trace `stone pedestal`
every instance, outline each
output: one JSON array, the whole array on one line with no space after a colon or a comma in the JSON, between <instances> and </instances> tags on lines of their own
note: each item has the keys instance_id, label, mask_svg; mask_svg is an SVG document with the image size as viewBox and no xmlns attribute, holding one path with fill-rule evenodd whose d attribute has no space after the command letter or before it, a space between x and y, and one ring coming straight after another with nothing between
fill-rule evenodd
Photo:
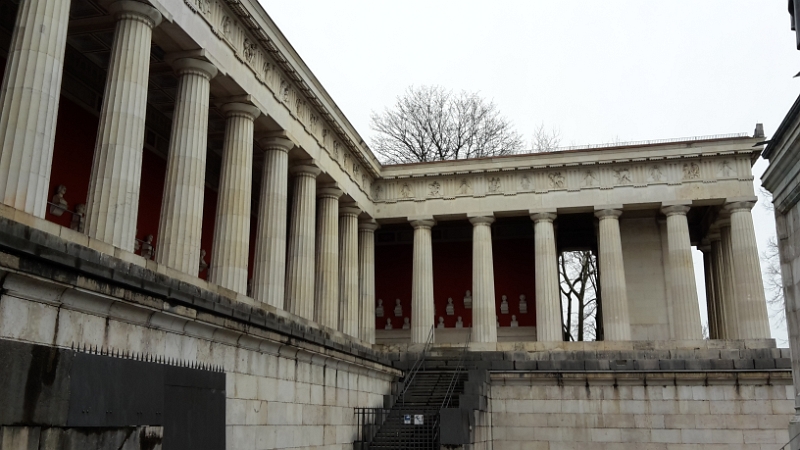
<instances>
[{"instance_id":1,"label":"stone pedestal","mask_svg":"<svg viewBox=\"0 0 800 450\"><path fill-rule=\"evenodd\" d=\"M284 305L284 299L286 268L286 223L288 180L288 151L295 146L292 141L282 137L269 137L258 140L264 151L264 158L261 182L254 260L252 295L254 299L282 309Z\"/></svg>"},{"instance_id":2,"label":"stone pedestal","mask_svg":"<svg viewBox=\"0 0 800 450\"><path fill-rule=\"evenodd\" d=\"M494 217L490 216L482 216L469 218L473 226L473 277L472 281L473 287L472 293L473 297L472 320L472 342L487 343L497 342L497 318L495 304L494 280L491 233L491 225L494 221Z\"/></svg>"},{"instance_id":3,"label":"stone pedestal","mask_svg":"<svg viewBox=\"0 0 800 450\"><path fill-rule=\"evenodd\" d=\"M55 132L63 71L65 47L71 0L22 0L19 5L6 65L0 97L0 199L2 203L40 218L44 218L50 193L48 192L52 162Z\"/></svg>"},{"instance_id":4,"label":"stone pedestal","mask_svg":"<svg viewBox=\"0 0 800 450\"><path fill-rule=\"evenodd\" d=\"M318 209L317 222L315 302L315 320L321 325L335 329L339 329L339 199L344 192L335 187L329 186L318 189L317 198L317 205Z\"/></svg>"},{"instance_id":5,"label":"stone pedestal","mask_svg":"<svg viewBox=\"0 0 800 450\"><path fill-rule=\"evenodd\" d=\"M691 207L684 205L666 206L661 210L667 217L668 251L668 262L670 266L670 278L669 282L672 287L673 327L674 339L685 340L702 340L702 331L700 322L699 307L687 218L686 215Z\"/></svg>"},{"instance_id":6,"label":"stone pedestal","mask_svg":"<svg viewBox=\"0 0 800 450\"><path fill-rule=\"evenodd\" d=\"M434 323L433 270L431 228L436 222L431 219L411 220L414 230L413 251L411 323L411 344L417 344L425 343Z\"/></svg>"},{"instance_id":7,"label":"stone pedestal","mask_svg":"<svg viewBox=\"0 0 800 450\"><path fill-rule=\"evenodd\" d=\"M618 209L603 209L595 212L595 216L599 218L598 259L600 274L600 280L601 298L603 310L604 338L608 341L619 341L630 340L631 336L626 283L620 234L619 221L622 211Z\"/></svg>"},{"instance_id":8,"label":"stone pedestal","mask_svg":"<svg viewBox=\"0 0 800 450\"><path fill-rule=\"evenodd\" d=\"M226 127L223 148L223 154L212 250L209 271L209 281L236 292L246 295L247 291L251 212L253 153L253 140L254 120L261 114L257 107L241 103L229 103L221 107L226 116Z\"/></svg>"},{"instance_id":9,"label":"stone pedestal","mask_svg":"<svg viewBox=\"0 0 800 450\"><path fill-rule=\"evenodd\" d=\"M767 308L759 257L751 211L754 201L728 203L724 208L731 213L731 236L733 256L733 269L736 297L736 306L739 318L739 331L741 339L761 339L770 337L770 332Z\"/></svg>"},{"instance_id":10,"label":"stone pedestal","mask_svg":"<svg viewBox=\"0 0 800 450\"><path fill-rule=\"evenodd\" d=\"M307 319L313 320L315 270L315 229L316 207L316 178L321 172L319 168L310 164L295 165L289 170L294 176L293 202L291 207L287 255L285 309L290 312Z\"/></svg>"},{"instance_id":11,"label":"stone pedestal","mask_svg":"<svg viewBox=\"0 0 800 450\"><path fill-rule=\"evenodd\" d=\"M173 119L159 227L156 257L157 262L191 275L197 275L201 242L208 128L208 114L210 98L210 79L216 75L217 69L210 63L195 59L185 58L174 61L173 65L178 75L178 88Z\"/></svg>"},{"instance_id":12,"label":"stone pedestal","mask_svg":"<svg viewBox=\"0 0 800 450\"><path fill-rule=\"evenodd\" d=\"M359 337L359 301L358 258L358 216L361 212L359 208L352 206L345 206L339 208L339 301L340 319L339 330L348 336Z\"/></svg>"},{"instance_id":13,"label":"stone pedestal","mask_svg":"<svg viewBox=\"0 0 800 450\"><path fill-rule=\"evenodd\" d=\"M125 0L110 4L109 10L117 20L102 105L87 202L86 231L89 236L128 251L133 251L138 214L142 159L144 136L152 29L160 23L161 15L157 10L143 3Z\"/></svg>"},{"instance_id":14,"label":"stone pedestal","mask_svg":"<svg viewBox=\"0 0 800 450\"><path fill-rule=\"evenodd\" d=\"M370 344L375 344L375 254L374 237L375 231L379 226L374 220L370 219L359 222L359 256L358 260L359 268L359 293L360 315L359 324L360 330L359 335L360 339Z\"/></svg>"},{"instance_id":15,"label":"stone pedestal","mask_svg":"<svg viewBox=\"0 0 800 450\"><path fill-rule=\"evenodd\" d=\"M550 341L563 341L561 314L560 292L559 285L555 235L553 221L557 218L555 213L535 213L530 215L534 223L535 255L535 289L536 321L537 341L543 342Z\"/></svg>"}]
</instances>

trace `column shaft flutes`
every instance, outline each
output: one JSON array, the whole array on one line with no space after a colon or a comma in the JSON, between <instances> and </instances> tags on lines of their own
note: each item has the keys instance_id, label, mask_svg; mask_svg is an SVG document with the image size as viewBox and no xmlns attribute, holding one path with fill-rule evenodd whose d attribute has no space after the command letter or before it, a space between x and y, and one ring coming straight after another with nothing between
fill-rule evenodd
<instances>
[{"instance_id":1,"label":"column shaft flutes","mask_svg":"<svg viewBox=\"0 0 800 450\"><path fill-rule=\"evenodd\" d=\"M252 292L252 298L278 308L284 308L285 279L286 275L286 222L288 182L288 152L294 145L292 141L282 137L269 137L258 140L265 152L261 182L254 261Z\"/></svg>"},{"instance_id":2,"label":"column shaft flutes","mask_svg":"<svg viewBox=\"0 0 800 450\"><path fill-rule=\"evenodd\" d=\"M433 314L434 299L433 294L433 269L431 227L436 223L431 219L415 220L410 223L414 229L413 252L411 332L411 343L425 343L434 321Z\"/></svg>"},{"instance_id":3,"label":"column shaft flutes","mask_svg":"<svg viewBox=\"0 0 800 450\"><path fill-rule=\"evenodd\" d=\"M736 302L736 286L734 282L733 257L733 252L731 234L730 219L725 219L719 222L721 241L721 254L722 264L720 264L721 270L723 291L724 295L721 302L725 324L725 332L726 339L741 339L739 323L739 314Z\"/></svg>"},{"instance_id":4,"label":"column shaft flutes","mask_svg":"<svg viewBox=\"0 0 800 450\"><path fill-rule=\"evenodd\" d=\"M630 340L631 336L626 283L620 234L619 217L623 211L615 209L598 210L595 214L599 219L598 260L600 268L600 283L603 306L604 340L615 341Z\"/></svg>"},{"instance_id":5,"label":"column shaft flutes","mask_svg":"<svg viewBox=\"0 0 800 450\"><path fill-rule=\"evenodd\" d=\"M359 280L359 294L360 316L359 322L360 330L359 335L360 339L370 344L375 344L375 259L374 234L379 225L373 220L367 220L359 222L359 272L358 276Z\"/></svg>"},{"instance_id":6,"label":"column shaft flutes","mask_svg":"<svg viewBox=\"0 0 800 450\"><path fill-rule=\"evenodd\" d=\"M535 287L536 323L537 341L559 341L563 340L561 313L560 290L559 286L555 234L553 221L557 218L555 213L537 213L531 215L534 225L535 255Z\"/></svg>"},{"instance_id":7,"label":"column shaft flutes","mask_svg":"<svg viewBox=\"0 0 800 450\"><path fill-rule=\"evenodd\" d=\"M293 199L290 218L287 259L285 307L287 311L313 321L314 294L315 274L315 233L316 203L316 178L321 171L316 167L311 165L298 165L291 168L294 178Z\"/></svg>"},{"instance_id":8,"label":"column shaft flutes","mask_svg":"<svg viewBox=\"0 0 800 450\"><path fill-rule=\"evenodd\" d=\"M348 336L359 337L359 310L358 255L358 216L360 211L357 207L348 206L339 208L339 307L340 313L339 330Z\"/></svg>"},{"instance_id":9,"label":"column shaft flutes","mask_svg":"<svg viewBox=\"0 0 800 450\"><path fill-rule=\"evenodd\" d=\"M472 342L492 343L497 341L496 310L495 303L493 259L491 232L491 224L495 221L493 216L482 216L469 219L473 226L473 295Z\"/></svg>"},{"instance_id":10,"label":"column shaft flutes","mask_svg":"<svg viewBox=\"0 0 800 450\"><path fill-rule=\"evenodd\" d=\"M221 106L226 116L226 127L224 140L218 203L216 213L213 244L209 269L209 281L242 294L247 294L248 263L250 235L253 153L253 138L254 120L261 113L255 106L241 103L232 103Z\"/></svg>"},{"instance_id":11,"label":"column shaft flutes","mask_svg":"<svg viewBox=\"0 0 800 450\"><path fill-rule=\"evenodd\" d=\"M315 320L321 325L335 329L339 329L339 209L339 198L343 193L340 189L333 187L324 187L318 191L317 201L318 211L317 222L315 304Z\"/></svg>"},{"instance_id":12,"label":"column shaft flutes","mask_svg":"<svg viewBox=\"0 0 800 450\"><path fill-rule=\"evenodd\" d=\"M138 214L146 109L152 29L161 22L161 14L155 9L137 1L122 1L111 4L109 9L117 20L104 93L87 203L86 230L89 236L129 251L133 251Z\"/></svg>"},{"instance_id":13,"label":"column shaft flutes","mask_svg":"<svg viewBox=\"0 0 800 450\"><path fill-rule=\"evenodd\" d=\"M673 338L683 340L698 340L702 339L698 300L687 218L686 214L690 208L685 205L675 205L662 208L662 212L667 216L668 252L668 262L670 266L670 283L672 287L673 318L674 322L673 328L674 332Z\"/></svg>"},{"instance_id":14,"label":"column shaft flutes","mask_svg":"<svg viewBox=\"0 0 800 450\"><path fill-rule=\"evenodd\" d=\"M712 260L711 265L713 282L715 310L717 329L717 339L729 339L726 321L726 305L724 301L726 295L724 283L724 271L722 255L722 243L720 234L718 232L711 235L710 239L711 255Z\"/></svg>"},{"instance_id":15,"label":"column shaft flutes","mask_svg":"<svg viewBox=\"0 0 800 450\"><path fill-rule=\"evenodd\" d=\"M7 58L0 97L0 203L44 219L47 204L58 109L63 71L70 6L70 0L23 0L19 3L16 21Z\"/></svg>"}]
</instances>

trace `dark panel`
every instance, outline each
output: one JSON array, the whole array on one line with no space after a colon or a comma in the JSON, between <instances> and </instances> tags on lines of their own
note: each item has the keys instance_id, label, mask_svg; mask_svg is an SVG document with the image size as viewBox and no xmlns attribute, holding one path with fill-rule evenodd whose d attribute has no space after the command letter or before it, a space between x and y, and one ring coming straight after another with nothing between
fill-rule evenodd
<instances>
[{"instance_id":1,"label":"dark panel","mask_svg":"<svg viewBox=\"0 0 800 450\"><path fill-rule=\"evenodd\" d=\"M164 441L164 450L208 450L225 448L225 373L208 372L185 368L168 366L166 370Z\"/></svg>"}]
</instances>

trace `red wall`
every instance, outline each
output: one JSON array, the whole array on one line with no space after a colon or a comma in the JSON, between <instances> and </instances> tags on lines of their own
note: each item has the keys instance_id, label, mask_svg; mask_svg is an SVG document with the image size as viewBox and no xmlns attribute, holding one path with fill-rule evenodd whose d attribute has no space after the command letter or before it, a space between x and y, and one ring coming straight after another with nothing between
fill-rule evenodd
<instances>
[{"instance_id":1,"label":"red wall","mask_svg":"<svg viewBox=\"0 0 800 450\"><path fill-rule=\"evenodd\" d=\"M510 326L512 315L516 315L519 326L535 326L534 242L532 238L493 239L493 252L496 308L502 327ZM435 324L440 316L444 318L446 327L453 328L459 315L467 328L472 325L472 311L464 308L463 300L466 290L472 290L472 241L455 242L434 242L432 247L434 272L434 299L436 310ZM376 318L376 329L384 329L387 317L391 317L394 329L402 327L402 319L395 317L393 312L396 298L400 298L404 317L411 317L411 302L413 247L411 243L376 246L376 299L383 299L384 318ZM527 314L519 314L518 303L520 294L526 295L528 310ZM507 295L509 302L509 315L500 314L501 295ZM453 297L454 315L446 315L447 297Z\"/></svg>"}]
</instances>

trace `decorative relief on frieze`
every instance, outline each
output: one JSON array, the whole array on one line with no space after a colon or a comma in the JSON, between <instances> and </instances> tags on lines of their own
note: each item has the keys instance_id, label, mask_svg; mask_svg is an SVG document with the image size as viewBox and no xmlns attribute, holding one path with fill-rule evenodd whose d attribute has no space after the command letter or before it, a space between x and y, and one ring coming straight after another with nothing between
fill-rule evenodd
<instances>
[{"instance_id":1,"label":"decorative relief on frieze","mask_svg":"<svg viewBox=\"0 0 800 450\"><path fill-rule=\"evenodd\" d=\"M243 55L248 64L252 64L256 54L256 47L255 43L251 42L249 39L245 38L243 44Z\"/></svg>"},{"instance_id":2,"label":"decorative relief on frieze","mask_svg":"<svg viewBox=\"0 0 800 450\"><path fill-rule=\"evenodd\" d=\"M383 200L384 198L384 191L383 186L379 184L374 187L374 191L373 195L376 201L377 200Z\"/></svg>"},{"instance_id":3,"label":"decorative relief on frieze","mask_svg":"<svg viewBox=\"0 0 800 450\"><path fill-rule=\"evenodd\" d=\"M459 186L456 191L456 195L470 195L473 193L473 189L470 183L468 178L465 177L460 179Z\"/></svg>"},{"instance_id":4,"label":"decorative relief on frieze","mask_svg":"<svg viewBox=\"0 0 800 450\"><path fill-rule=\"evenodd\" d=\"M408 182L403 182L403 183L400 189L400 198L404 199L408 199L412 197L412 190Z\"/></svg>"},{"instance_id":5,"label":"decorative relief on frieze","mask_svg":"<svg viewBox=\"0 0 800 450\"><path fill-rule=\"evenodd\" d=\"M221 27L221 31L224 38L230 39L231 37L232 25L232 19L228 16L224 16L222 20Z\"/></svg>"},{"instance_id":6,"label":"decorative relief on frieze","mask_svg":"<svg viewBox=\"0 0 800 450\"><path fill-rule=\"evenodd\" d=\"M690 162L692 163L687 163L683 165L683 180L694 180L700 178L700 166L694 162Z\"/></svg>"},{"instance_id":7,"label":"decorative relief on frieze","mask_svg":"<svg viewBox=\"0 0 800 450\"><path fill-rule=\"evenodd\" d=\"M334 148L333 159L338 161L339 159L339 149L340 145L338 141L334 141L333 148Z\"/></svg>"},{"instance_id":8,"label":"decorative relief on frieze","mask_svg":"<svg viewBox=\"0 0 800 450\"><path fill-rule=\"evenodd\" d=\"M555 189L564 189L565 185L565 178L561 171L557 172L552 172L548 174L550 188Z\"/></svg>"},{"instance_id":9,"label":"decorative relief on frieze","mask_svg":"<svg viewBox=\"0 0 800 450\"><path fill-rule=\"evenodd\" d=\"M193 10L202 14L207 15L211 12L211 0L186 0L185 3Z\"/></svg>"},{"instance_id":10,"label":"decorative relief on frieze","mask_svg":"<svg viewBox=\"0 0 800 450\"><path fill-rule=\"evenodd\" d=\"M629 168L620 168L614 169L614 174L615 184L631 184L632 182L631 174Z\"/></svg>"},{"instance_id":11,"label":"decorative relief on frieze","mask_svg":"<svg viewBox=\"0 0 800 450\"><path fill-rule=\"evenodd\" d=\"M594 187L598 186L598 173L594 170L586 170L583 175L583 183L582 181L584 187Z\"/></svg>"},{"instance_id":12,"label":"decorative relief on frieze","mask_svg":"<svg viewBox=\"0 0 800 450\"><path fill-rule=\"evenodd\" d=\"M438 181L434 181L428 185L429 195L431 197L439 197L441 194L441 185Z\"/></svg>"},{"instance_id":13,"label":"decorative relief on frieze","mask_svg":"<svg viewBox=\"0 0 800 450\"><path fill-rule=\"evenodd\" d=\"M526 191L530 190L532 186L532 182L529 174L526 173L521 176L520 183L520 190L525 191Z\"/></svg>"},{"instance_id":14,"label":"decorative relief on frieze","mask_svg":"<svg viewBox=\"0 0 800 450\"><path fill-rule=\"evenodd\" d=\"M663 166L659 164L654 164L649 167L648 172L648 177L646 181L656 183L663 182L665 181L664 170Z\"/></svg>"},{"instance_id":15,"label":"decorative relief on frieze","mask_svg":"<svg viewBox=\"0 0 800 450\"><path fill-rule=\"evenodd\" d=\"M732 178L736 176L736 171L732 168L730 160L724 160L719 163L718 167L717 176L719 178Z\"/></svg>"},{"instance_id":16,"label":"decorative relief on frieze","mask_svg":"<svg viewBox=\"0 0 800 450\"><path fill-rule=\"evenodd\" d=\"M500 177L490 177L488 181L488 193L493 194L501 193L501 182Z\"/></svg>"}]
</instances>

